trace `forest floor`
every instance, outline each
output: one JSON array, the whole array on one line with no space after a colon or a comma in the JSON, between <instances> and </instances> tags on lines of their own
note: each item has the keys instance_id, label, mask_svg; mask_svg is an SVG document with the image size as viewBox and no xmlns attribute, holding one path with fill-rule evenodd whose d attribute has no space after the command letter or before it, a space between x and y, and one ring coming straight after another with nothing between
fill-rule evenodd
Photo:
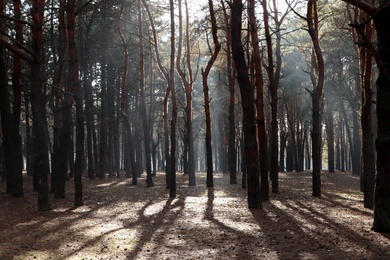
<instances>
[{"instance_id":1,"label":"forest floor","mask_svg":"<svg viewBox=\"0 0 390 260\"><path fill-rule=\"evenodd\" d=\"M139 178L139 186L130 186L131 180L123 178L111 178L91 180L84 179L84 206L73 208L73 182L67 183L67 198L61 200L51 199L52 210L45 212L37 212L37 195L32 190L30 177L25 177L25 196L21 198L12 198L9 194L5 194L5 183L0 183L0 259L163 259L342 259L390 259L390 235L372 232L373 211L363 208L362 195L359 191L359 178L348 173L322 173L322 198L311 197L311 176L309 172L303 173L280 173L280 194L270 194L270 201L265 203L262 210L247 210L246 190L241 189L241 184L229 185L229 174L216 173L214 177L215 188L205 188L205 173L197 173L197 186L188 187L188 177L178 172L177 177L177 198L169 199L164 173L158 173L154 179L155 187L146 188L145 178ZM237 178L241 182L241 173Z\"/></svg>"}]
</instances>

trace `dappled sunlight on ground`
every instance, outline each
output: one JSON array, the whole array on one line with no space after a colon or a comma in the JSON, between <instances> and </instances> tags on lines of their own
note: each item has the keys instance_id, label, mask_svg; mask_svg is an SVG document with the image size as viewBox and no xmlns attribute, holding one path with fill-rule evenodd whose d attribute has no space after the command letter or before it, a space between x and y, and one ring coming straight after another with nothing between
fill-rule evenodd
<instances>
[{"instance_id":1,"label":"dappled sunlight on ground","mask_svg":"<svg viewBox=\"0 0 390 260\"><path fill-rule=\"evenodd\" d=\"M0 192L0 259L263 259L390 259L390 242L389 237L370 231L373 215L372 211L363 208L358 178L345 173L324 174L323 194L322 198L312 198L311 193L311 173L280 173L280 194L270 194L270 202L264 202L264 210L247 210L246 190L242 190L240 185L229 185L229 174L215 173L215 188L205 188L205 173L197 173L197 187L187 187L188 177L178 173L177 198L170 199L165 184L165 177L161 172L154 178L155 187L147 189L144 178L139 178L139 186L130 186L131 179L84 180L84 196L85 206L73 208L73 187L68 188L67 198L63 200L52 200L52 210L48 212L36 212L36 194L31 191L30 178L26 177L25 198L15 199ZM0 183L0 191L4 191L5 183Z\"/></svg>"}]
</instances>

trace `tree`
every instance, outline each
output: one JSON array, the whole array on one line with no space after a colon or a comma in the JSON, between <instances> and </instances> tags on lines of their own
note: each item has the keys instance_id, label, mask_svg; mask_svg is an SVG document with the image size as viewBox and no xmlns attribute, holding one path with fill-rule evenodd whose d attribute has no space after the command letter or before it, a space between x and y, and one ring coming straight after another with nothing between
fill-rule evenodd
<instances>
[{"instance_id":1,"label":"tree","mask_svg":"<svg viewBox=\"0 0 390 260\"><path fill-rule=\"evenodd\" d=\"M236 143L235 116L235 72L233 63L232 59L231 48L231 19L228 15L225 5L225 1L221 0L221 2L223 13L226 30L226 66L228 79L229 93L229 113L228 117L229 127L228 157L229 168L230 178L230 184L236 184L237 180L236 171L237 165L236 152L237 154ZM230 0L229 3L231 6L232 0Z\"/></svg>"},{"instance_id":2,"label":"tree","mask_svg":"<svg viewBox=\"0 0 390 260\"><path fill-rule=\"evenodd\" d=\"M185 0L186 21L185 22L185 41L187 50L185 59L188 73L188 77L181 67L182 45L182 41L183 35L182 30L182 11L181 0L178 1L179 23L179 29L178 50L176 62L176 67L179 75L184 86L185 95L186 99L185 112L185 127L186 127L184 140L187 146L187 151L183 151L187 154L183 155L187 158L188 164L185 168L188 172L184 171L189 177L189 186L193 186L196 185L195 176L195 167L194 146L194 142L192 120L192 103L193 81L194 83L191 61L191 52L189 30L189 17L187 0Z\"/></svg>"},{"instance_id":3,"label":"tree","mask_svg":"<svg viewBox=\"0 0 390 260\"><path fill-rule=\"evenodd\" d=\"M171 35L170 48L171 46L170 59L169 83L171 94L172 106L171 129L171 137L170 142L171 140L170 165L171 169L170 178L170 197L172 198L176 197L176 135L177 113L177 101L175 85L174 74L175 41L174 5L173 0L170 0L170 21Z\"/></svg>"},{"instance_id":4,"label":"tree","mask_svg":"<svg viewBox=\"0 0 390 260\"><path fill-rule=\"evenodd\" d=\"M138 0L138 13L139 35L139 49L140 53L139 70L139 76L140 82L139 86L140 92L140 107L142 120L143 130L144 147L145 153L145 158L147 178L147 186L150 187L154 186L152 177L151 160L151 147L148 118L147 116L145 98L145 75L144 60L143 25L143 20L141 6L141 0Z\"/></svg>"},{"instance_id":5,"label":"tree","mask_svg":"<svg viewBox=\"0 0 390 260\"><path fill-rule=\"evenodd\" d=\"M84 204L83 199L83 194L82 175L83 171L84 151L84 128L83 105L79 82L79 76L78 59L76 49L75 31L76 25L75 26L76 18L76 5L75 0L68 0L67 13L67 24L69 43L69 60L70 60L68 81L70 85L69 89L74 93L75 104L76 108L76 158L74 166L74 177L75 197L74 206L81 206Z\"/></svg>"},{"instance_id":6,"label":"tree","mask_svg":"<svg viewBox=\"0 0 390 260\"><path fill-rule=\"evenodd\" d=\"M174 180L171 180L172 167L171 165L172 161L170 152L169 147L169 138L168 115L168 100L171 90L174 86L174 66L174 61L175 60L171 60L171 66L169 70L164 67L160 57L160 54L158 46L157 34L153 18L150 11L148 6L145 0L141 0L144 6L148 15L150 24L151 25L154 44L154 48L156 59L159 69L165 80L168 85L165 92L163 103L163 113L164 135L164 149L165 161L166 183L166 187L171 189L171 184ZM171 27L171 33L174 37L174 23ZM171 14L172 18L172 23L175 22L173 18L174 14ZM171 52L175 50L171 45ZM173 59L174 55L175 54L171 54L171 59ZM171 44L175 42L171 40ZM171 12L175 11L172 8ZM176 186L174 189L176 190Z\"/></svg>"},{"instance_id":7,"label":"tree","mask_svg":"<svg viewBox=\"0 0 390 260\"><path fill-rule=\"evenodd\" d=\"M314 88L312 92L310 92L312 99L312 149L313 170L312 174L313 180L313 196L321 196L321 120L321 111L323 107L323 102L324 72L324 63L322 51L319 44L319 34L317 4L317 0L309 0L307 6L307 15L306 19L308 26L308 30L313 44L312 65L312 76ZM314 71L318 72L315 80Z\"/></svg>"},{"instance_id":8,"label":"tree","mask_svg":"<svg viewBox=\"0 0 390 260\"><path fill-rule=\"evenodd\" d=\"M374 205L374 218L373 229L378 232L390 232L390 206L388 202L390 199L390 160L388 160L388 154L390 154L390 122L387 117L390 113L389 99L390 101L390 47L390 29L388 25L390 22L390 0L380 0L378 7L362 0L343 0L346 2L356 6L372 17L374 22L377 33L377 52L374 53L379 71L379 75L376 82L377 94L377 116L378 124L376 144L377 160L376 166L377 172Z\"/></svg>"},{"instance_id":9,"label":"tree","mask_svg":"<svg viewBox=\"0 0 390 260\"><path fill-rule=\"evenodd\" d=\"M233 4L231 8L232 26L231 34L233 59L237 73L237 80L239 84L241 95L243 114L243 127L245 147L245 158L247 170L248 196L248 207L251 209L262 208L262 204L260 192L259 172L260 170L258 152L258 147L256 131L255 113L253 89L250 83L246 61L241 39L242 19L242 14L243 4L241 0L233 0Z\"/></svg>"},{"instance_id":10,"label":"tree","mask_svg":"<svg viewBox=\"0 0 390 260\"><path fill-rule=\"evenodd\" d=\"M208 87L208 83L207 82L209 73L215 61L216 60L221 49L221 45L219 42L217 34L217 24L214 11L213 2L212 0L208 0L210 16L212 35L213 36L214 50L212 54L204 71L202 69L202 79L204 98L205 115L206 129L206 150L207 172L207 187L214 187L213 180L213 166L212 160L211 137L211 126L210 103Z\"/></svg>"},{"instance_id":11,"label":"tree","mask_svg":"<svg viewBox=\"0 0 390 260\"><path fill-rule=\"evenodd\" d=\"M373 68L372 63L373 49L370 45L372 44L374 33L373 23L368 14L356 9L354 19L351 24L354 28L356 40L362 44L362 45L358 47L358 52L360 64L361 104L362 102L361 117L362 141L362 159L363 169L361 182L364 194L364 206L367 208L373 208L374 200L375 172L375 156L373 156L374 151L373 142L373 131L371 126L372 118L373 91L372 86Z\"/></svg>"},{"instance_id":12,"label":"tree","mask_svg":"<svg viewBox=\"0 0 390 260\"><path fill-rule=\"evenodd\" d=\"M251 36L251 44L252 44L255 74L256 103L257 121L257 134L259 145L259 156L261 184L261 197L263 201L268 201L269 199L268 165L268 156L267 137L264 112L264 86L262 68L261 51L260 51L255 12L255 4L254 0L250 0L248 3L248 12ZM268 25L268 14L266 10L264 10L265 25L266 29ZM269 68L271 76L273 80L273 70L274 69ZM270 90L271 85L277 89L272 80L270 80ZM270 65L273 68L272 54L269 58L271 60ZM269 39L267 36L267 43L271 44L270 41L270 36L268 33ZM264 6L266 1L263 1L263 8L267 8ZM275 94L271 89L271 95ZM272 53L272 49L267 53ZM277 174L273 176L277 179ZM277 161L277 154L276 156L276 163ZM274 179L276 184L278 182ZM271 49L271 46L267 47ZM268 32L269 34L269 27Z\"/></svg>"},{"instance_id":13,"label":"tree","mask_svg":"<svg viewBox=\"0 0 390 260\"><path fill-rule=\"evenodd\" d=\"M19 123L14 120L20 120L16 118L21 113L16 111L18 106L17 102L14 102L14 115L12 114L10 104L10 98L8 86L8 75L4 57L5 59L5 50L4 45L0 43L0 70L1 74L0 81L0 99L1 125L3 136L4 156L5 169L6 169L7 192L12 194L15 197L23 197L23 184L21 163L20 165L17 154L21 154L21 145L16 139L19 135ZM16 64L18 59L15 53L14 64L13 82L14 90L14 100L19 98L15 92L20 86L19 82L16 83L15 80L19 81L19 79L15 79L15 71L18 70L20 74L20 65ZM0 13L4 14L4 2L0 2ZM1 17L0 24L0 28L3 29L4 19ZM19 38L19 30L17 36ZM20 38L16 39L20 41Z\"/></svg>"}]
</instances>

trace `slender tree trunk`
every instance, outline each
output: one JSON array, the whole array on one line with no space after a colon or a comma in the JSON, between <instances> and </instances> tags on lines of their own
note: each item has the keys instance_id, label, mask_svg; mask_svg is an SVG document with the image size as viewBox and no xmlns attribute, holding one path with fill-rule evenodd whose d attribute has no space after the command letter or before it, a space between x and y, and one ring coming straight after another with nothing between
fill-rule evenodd
<instances>
[{"instance_id":1,"label":"slender tree trunk","mask_svg":"<svg viewBox=\"0 0 390 260\"><path fill-rule=\"evenodd\" d=\"M143 23L141 5L141 0L138 0L138 12L139 40L139 44L140 58L139 65L140 87L139 85L140 93L140 107L142 120L143 130L143 134L145 158L147 179L147 186L150 187L154 186L152 177L151 160L151 152L150 131L149 127L147 114L146 110L145 95L145 79L144 56L143 32Z\"/></svg>"},{"instance_id":2,"label":"slender tree trunk","mask_svg":"<svg viewBox=\"0 0 390 260\"><path fill-rule=\"evenodd\" d=\"M255 83L257 98L256 96L257 128L257 134L259 145L259 155L261 186L261 197L263 201L269 201L268 162L268 152L267 135L265 126L264 105L264 89L262 67L261 53L260 51L258 34L257 29L257 25L255 13L255 0L251 0L247 3L249 4L248 11L253 51L255 68ZM273 192L278 192L278 188L277 171L273 176ZM264 15L268 17L268 13L264 9ZM264 5L263 3L263 8L267 8ZM268 21L264 23L268 25ZM271 39L267 37L267 41ZM268 58L272 59L272 55ZM273 74L273 70L269 73ZM263 1L264 4L267 1ZM273 93L271 89L271 93L276 94ZM269 34L269 27L268 32ZM270 46L267 47L271 48Z\"/></svg>"},{"instance_id":3,"label":"slender tree trunk","mask_svg":"<svg viewBox=\"0 0 390 260\"><path fill-rule=\"evenodd\" d=\"M213 165L212 158L211 135L211 119L209 103L210 103L209 95L208 82L208 77L211 69L221 49L221 46L218 39L217 32L217 27L215 15L214 11L213 0L208 1L210 16L211 24L213 41L214 45L214 51L213 51L206 67L204 71L202 69L202 79L204 98L205 113L206 131L206 149L207 171L207 179L206 183L207 187L214 187L213 178Z\"/></svg>"},{"instance_id":4,"label":"slender tree trunk","mask_svg":"<svg viewBox=\"0 0 390 260\"><path fill-rule=\"evenodd\" d=\"M228 153L228 159L230 178L230 184L237 184L237 178L236 174L237 170L237 162L236 155L237 157L236 141L235 118L235 75L234 66L232 61L231 46L231 20L227 13L225 5L225 1L221 0L221 2L224 18L226 30L226 66L228 79L229 89L229 113L228 118L229 130ZM229 5L233 2L230 0Z\"/></svg>"},{"instance_id":5,"label":"slender tree trunk","mask_svg":"<svg viewBox=\"0 0 390 260\"><path fill-rule=\"evenodd\" d=\"M326 128L328 157L328 171L331 173L335 172L334 171L334 131L333 116L333 112L328 110L326 114Z\"/></svg>"},{"instance_id":6,"label":"slender tree trunk","mask_svg":"<svg viewBox=\"0 0 390 260\"><path fill-rule=\"evenodd\" d=\"M269 78L269 89L271 97L271 123L270 146L269 152L270 154L270 172L272 183L272 192L277 194L279 190L278 183L278 133L277 110L277 105L278 97L277 99L278 77L280 76L275 74L273 56L272 42L270 30L269 25L269 16L267 6L267 0L262 1L264 21L264 26L267 48L268 65L267 70Z\"/></svg>"},{"instance_id":7,"label":"slender tree trunk","mask_svg":"<svg viewBox=\"0 0 390 260\"><path fill-rule=\"evenodd\" d=\"M81 93L79 83L78 66L76 48L75 34L76 22L76 9L75 0L68 0L67 13L68 43L70 64L69 65L69 73L68 80L69 88L74 95L75 100L76 112L76 158L74 166L74 179L75 195L75 199L74 206L83 206L83 194L82 175L83 171L84 149L84 128L83 105Z\"/></svg>"},{"instance_id":8,"label":"slender tree trunk","mask_svg":"<svg viewBox=\"0 0 390 260\"><path fill-rule=\"evenodd\" d=\"M175 40L174 5L174 1L170 0L170 21L171 37L170 48L171 46L170 59L169 82L171 94L172 104L171 130L170 136L171 136L170 169L170 197L172 198L176 197L176 134L177 112L177 100L175 86L174 74Z\"/></svg>"},{"instance_id":9,"label":"slender tree trunk","mask_svg":"<svg viewBox=\"0 0 390 260\"><path fill-rule=\"evenodd\" d=\"M187 76L181 67L181 58L183 37L182 34L183 29L182 28L182 13L181 0L178 1L179 23L179 29L178 50L176 62L176 67L179 75L184 86L186 100L185 113L185 121L186 127L184 140L186 149L185 150L184 158L188 158L187 159L184 164L185 174L188 174L189 180L189 186L193 186L196 185L195 176L195 167L194 146L193 141L194 143L192 124L192 103L193 81L193 76L191 62L191 52L189 30L189 17L187 0L183 1L185 2L186 19L185 24L185 41L187 50L186 57L186 63L188 74Z\"/></svg>"},{"instance_id":10,"label":"slender tree trunk","mask_svg":"<svg viewBox=\"0 0 390 260\"><path fill-rule=\"evenodd\" d=\"M107 81L106 74L106 69L107 71L106 64L104 58L101 64L102 77L101 92L100 99L101 97L101 109L100 107L101 112L100 119L100 130L99 153L99 162L98 175L100 179L104 179L105 177L106 170L107 164L106 165L107 149L107 110L106 112L107 106L107 102L106 79Z\"/></svg>"},{"instance_id":11,"label":"slender tree trunk","mask_svg":"<svg viewBox=\"0 0 390 260\"><path fill-rule=\"evenodd\" d=\"M313 65L318 73L315 87L311 94L312 100L312 122L313 126L312 131L312 150L313 170L312 174L313 188L313 196L321 196L321 148L321 111L323 107L323 97L324 75L324 64L323 55L319 44L318 27L317 0L308 0L307 11L307 21L309 34L312 40L315 57L315 61Z\"/></svg>"}]
</instances>

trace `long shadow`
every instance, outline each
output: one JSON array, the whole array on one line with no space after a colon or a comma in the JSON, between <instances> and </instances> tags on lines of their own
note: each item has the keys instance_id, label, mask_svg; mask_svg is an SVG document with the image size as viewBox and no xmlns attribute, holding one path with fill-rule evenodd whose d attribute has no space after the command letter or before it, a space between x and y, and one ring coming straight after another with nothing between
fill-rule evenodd
<instances>
[{"instance_id":1,"label":"long shadow","mask_svg":"<svg viewBox=\"0 0 390 260\"><path fill-rule=\"evenodd\" d=\"M294 202L282 204L283 208L277 207L271 203L267 206L266 212L252 211L261 228L267 235L270 240L269 245L273 247L276 252L280 252L279 255L281 259L288 257L302 257L302 255L311 256L321 259L350 258L355 259L362 257L358 251L349 251L348 244L354 244L359 248L363 248L368 251L371 256L367 256L370 260L372 256L375 259L390 259L390 251L385 252L386 248L364 237L354 230L336 222L335 220L326 215L319 212L299 201ZM301 247L303 242L305 251L297 251L296 248L303 248ZM301 242L301 246L297 247L297 241ZM267 225L271 222L275 223L272 225ZM280 238L274 239L276 235ZM282 243L278 243L281 239Z\"/></svg>"},{"instance_id":2,"label":"long shadow","mask_svg":"<svg viewBox=\"0 0 390 260\"><path fill-rule=\"evenodd\" d=\"M137 255L141 252L143 248L147 243L151 241L156 232L162 228L161 236L166 235L169 226L164 223L165 220L169 223L173 223L175 218L172 213L170 217L168 213L173 209L178 208L180 213L184 207L183 199L180 195L178 199L168 198L163 208L159 213L149 216L145 216L145 210L153 203L150 201L141 208L138 213L139 218L137 222L132 222L124 223L124 227L127 228L137 227L138 224L142 227L139 231L141 234L138 241L137 245L127 254L127 259L136 259ZM173 204L171 203L176 200Z\"/></svg>"},{"instance_id":3,"label":"long shadow","mask_svg":"<svg viewBox=\"0 0 390 260\"><path fill-rule=\"evenodd\" d=\"M206 209L204 214L203 221L209 221L217 227L213 229L218 229L220 233L220 238L213 238L213 240L219 239L224 240L228 239L231 243L234 242L229 248L225 248L225 255L227 250L233 255L239 259L254 259L255 255L252 250L251 245L247 242L252 241L253 243L256 239L256 236L252 236L244 232L237 230L226 225L214 217L214 201L215 199L214 188L207 188L207 196L208 196ZM221 248L217 250L222 250Z\"/></svg>"},{"instance_id":4,"label":"long shadow","mask_svg":"<svg viewBox=\"0 0 390 260\"><path fill-rule=\"evenodd\" d=\"M386 253L385 251L389 249L389 248L380 245L376 243L371 240L366 238L358 233L355 229L348 228L332 219L328 215L321 213L306 205L301 202L297 202L296 210L300 209L300 214L304 215L306 219L315 223L316 221L314 215L323 220L323 223L320 225L326 227L329 229L333 230L335 234L339 238L343 234L347 235L343 237L344 240L358 245L363 248L364 246L368 250L375 256L379 255L382 257L386 256L390 260L390 251ZM318 234L320 236L323 234L319 231ZM304 210L311 213L306 213Z\"/></svg>"},{"instance_id":5,"label":"long shadow","mask_svg":"<svg viewBox=\"0 0 390 260\"><path fill-rule=\"evenodd\" d=\"M104 194L100 194L107 188L112 189L119 188L118 183L123 181L123 179L109 179L100 186L95 186L90 189L94 192L87 195L89 202L87 207L89 207L88 211L78 212L76 208L72 207L66 207L62 210L54 207L51 211L45 212L32 211L27 218L20 215L16 217L13 224L7 223L9 226L4 225L3 232L7 228L10 232L12 236L7 238L4 235L2 238L6 243L10 241L14 244L18 244L17 255L24 255L39 250L46 250L44 243L37 243L37 241L46 241L50 243L50 250L56 250L63 246L67 234L74 235L73 231L68 229L75 224L85 219L100 219L99 210L103 209L116 202L115 198L108 198L101 199ZM71 256L82 250L86 244L90 244L96 242L103 236L121 229L122 228L118 228L105 233L88 240L79 248L66 255ZM0 259L5 259L14 253L15 249L12 247L7 250L3 248L0 253ZM35 197L35 193L26 190L26 197L19 200L24 206L30 206L29 202L29 196ZM84 232L92 227L86 226L77 230L79 237L84 237ZM16 203L15 199L4 198L10 203ZM109 217L114 219L117 215L109 213ZM57 201L53 199L52 204L57 204ZM71 195L67 200L74 200ZM36 232L31 232L31 230L36 230ZM62 234L58 236L52 234ZM13 209L17 212L17 208ZM130 199L126 198L127 202Z\"/></svg>"},{"instance_id":6,"label":"long shadow","mask_svg":"<svg viewBox=\"0 0 390 260\"><path fill-rule=\"evenodd\" d=\"M345 208L354 212L354 213L364 215L368 217L372 217L372 213L366 211L362 209L363 210L357 209L359 208L352 207L339 201L333 199L333 198L337 198L339 200L343 200L347 201L349 200L339 195L328 192L323 191L322 193L323 195L321 198L324 200L328 201L332 206L336 207ZM363 204L360 205L363 207Z\"/></svg>"},{"instance_id":7,"label":"long shadow","mask_svg":"<svg viewBox=\"0 0 390 260\"><path fill-rule=\"evenodd\" d=\"M331 255L331 253L343 259L348 256L347 252L337 247L329 248L324 245L323 238L304 229L301 224L287 213L287 210L282 210L271 203L267 203L263 211L253 210L252 211L253 216L267 240L267 246L275 252L280 259L298 259L302 258L309 259L335 259ZM334 250L330 253L330 249Z\"/></svg>"}]
</instances>

